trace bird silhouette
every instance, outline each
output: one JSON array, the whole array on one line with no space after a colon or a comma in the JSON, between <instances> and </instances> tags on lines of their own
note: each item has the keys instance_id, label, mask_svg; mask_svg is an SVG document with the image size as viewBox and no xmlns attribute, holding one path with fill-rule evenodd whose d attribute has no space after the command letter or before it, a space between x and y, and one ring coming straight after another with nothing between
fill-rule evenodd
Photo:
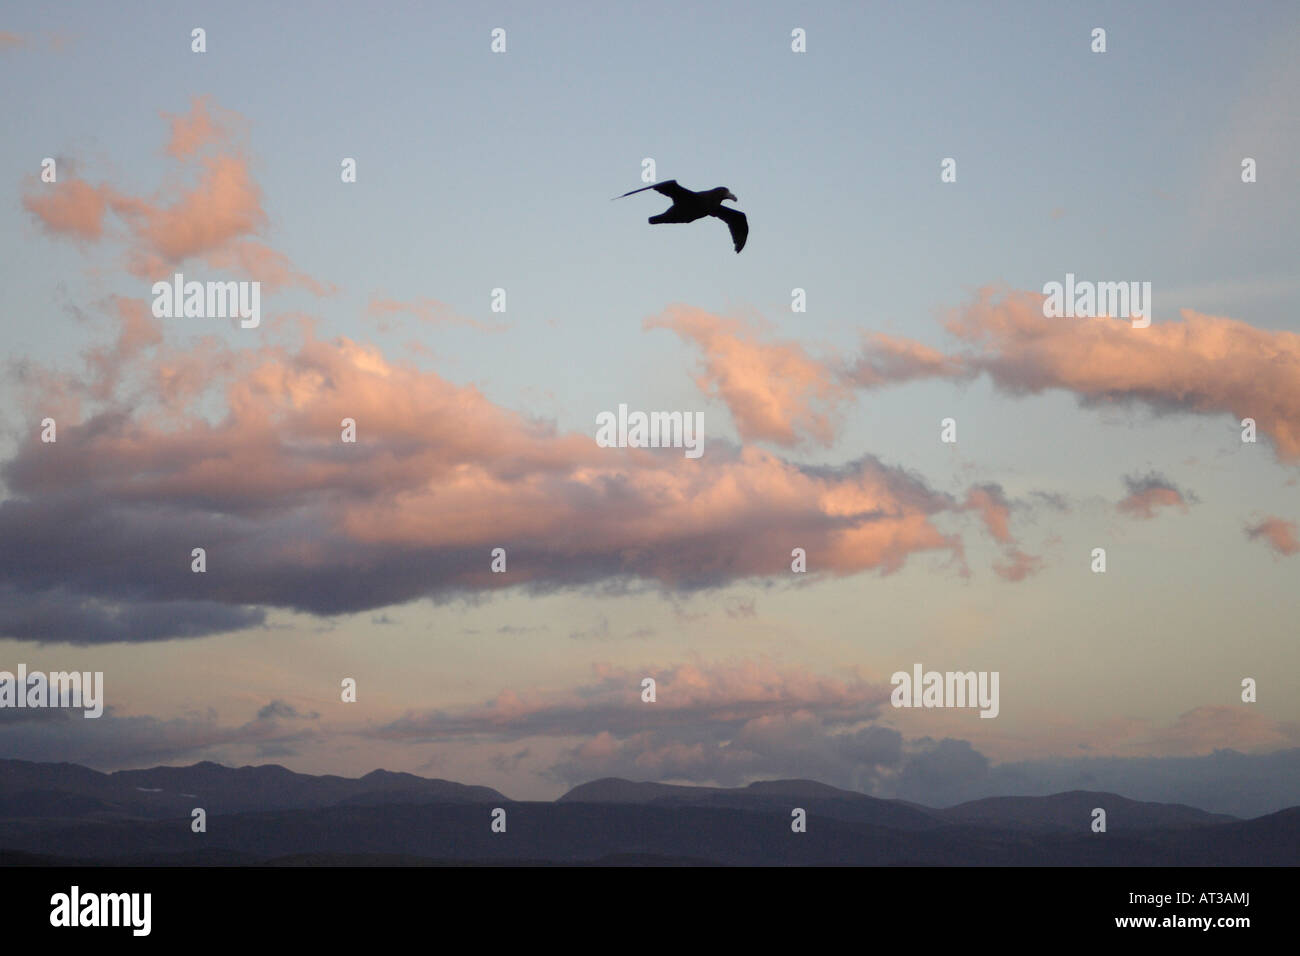
<instances>
[{"instance_id":1,"label":"bird silhouette","mask_svg":"<svg viewBox=\"0 0 1300 956\"><path fill-rule=\"evenodd\" d=\"M648 219L650 224L671 223L690 223L707 216L713 216L727 223L737 254L742 250L746 242L749 229L746 215L738 210L721 204L726 200L737 201L737 197L725 186L699 192L689 190L679 185L675 179L663 182L633 190L614 198L621 198L652 189L671 199L673 204L669 209Z\"/></svg>"}]
</instances>

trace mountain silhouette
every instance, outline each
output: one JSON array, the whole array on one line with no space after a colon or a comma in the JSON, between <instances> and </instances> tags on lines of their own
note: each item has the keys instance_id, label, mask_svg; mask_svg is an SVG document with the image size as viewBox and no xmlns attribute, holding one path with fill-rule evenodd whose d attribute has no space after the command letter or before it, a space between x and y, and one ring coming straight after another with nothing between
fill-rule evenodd
<instances>
[{"instance_id":1,"label":"mountain silhouette","mask_svg":"<svg viewBox=\"0 0 1300 956\"><path fill-rule=\"evenodd\" d=\"M278 766L231 768L209 763L106 774L73 765L0 760L0 862L9 865L481 865L518 864L644 865L1293 866L1300 862L1300 806L1246 821L1181 805L1134 801L1115 794L1075 791L1040 797L997 797L940 809L881 799L808 780L765 781L734 788L683 786L606 778L577 786L554 802L512 801L493 789L379 770L358 778L298 774ZM199 805L209 811L206 833L191 832L190 810ZM1107 809L1107 833L1091 832L1091 809ZM806 810L807 832L791 831L791 809ZM492 832L491 810L506 810L506 832Z\"/></svg>"},{"instance_id":2,"label":"mountain silhouette","mask_svg":"<svg viewBox=\"0 0 1300 956\"><path fill-rule=\"evenodd\" d=\"M965 803L937 812L946 821L954 823L993 825L1017 829L1045 829L1072 830L1097 807L1107 811L1107 830L1193 827L1235 821L1235 817L1207 812L1186 805L1139 802L1111 793L1087 791L1072 791L1046 796L986 798Z\"/></svg>"},{"instance_id":3,"label":"mountain silhouette","mask_svg":"<svg viewBox=\"0 0 1300 956\"><path fill-rule=\"evenodd\" d=\"M344 803L460 802L501 804L509 799L490 788L379 770L358 778L298 774L278 765L232 768L207 761L188 766L119 771L107 774L71 764L47 764L15 760L0 760L0 809L13 801L11 810L0 810L0 816L21 816L23 808L34 812L41 803L30 794L62 794L99 801L98 813L126 817L188 817L192 809L200 806L209 814L324 807ZM25 815L49 815L30 812Z\"/></svg>"},{"instance_id":4,"label":"mountain silhouette","mask_svg":"<svg viewBox=\"0 0 1300 956\"><path fill-rule=\"evenodd\" d=\"M782 780L755 782L745 787L723 788L640 783L614 778L604 778L573 788L557 800L562 803L617 804L646 804L769 810L783 807L787 816L793 807L836 819L869 823L903 829L928 829L942 825L944 821L932 811L899 801L881 799L808 780Z\"/></svg>"}]
</instances>

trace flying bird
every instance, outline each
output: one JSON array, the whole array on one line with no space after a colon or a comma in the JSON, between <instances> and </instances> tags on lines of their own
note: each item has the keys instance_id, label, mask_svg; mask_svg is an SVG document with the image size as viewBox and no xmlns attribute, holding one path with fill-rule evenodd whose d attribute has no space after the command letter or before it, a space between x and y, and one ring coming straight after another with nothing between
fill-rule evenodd
<instances>
[{"instance_id":1,"label":"flying bird","mask_svg":"<svg viewBox=\"0 0 1300 956\"><path fill-rule=\"evenodd\" d=\"M652 189L670 198L674 204L664 212L648 219L650 224L671 223L689 223L707 216L716 217L727 223L737 254L744 248L748 234L747 216L739 210L721 205L726 200L738 201L736 196L725 186L699 192L689 190L680 186L674 179L630 191L615 199Z\"/></svg>"}]
</instances>

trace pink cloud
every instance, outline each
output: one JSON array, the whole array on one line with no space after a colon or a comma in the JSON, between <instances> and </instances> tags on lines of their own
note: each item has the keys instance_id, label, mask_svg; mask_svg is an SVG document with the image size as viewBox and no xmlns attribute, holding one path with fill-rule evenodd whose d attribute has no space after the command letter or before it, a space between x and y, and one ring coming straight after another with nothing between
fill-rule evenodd
<instances>
[{"instance_id":1,"label":"pink cloud","mask_svg":"<svg viewBox=\"0 0 1300 956\"><path fill-rule=\"evenodd\" d=\"M836 469L800 466L756 447L721 448L693 461L672 450L600 448L590 433L562 432L494 404L478 390L386 358L378 349L347 340L319 341L306 329L302 346L230 350L205 341L184 352L156 345L157 327L139 304L119 303L122 333L116 346L93 354L85 395L110 403L110 412L60 422L58 456L32 438L4 468L11 497L0 521L0 542L14 555L38 546L47 559L25 563L31 575L50 562L64 569L64 585L85 587L102 599L150 594L159 602L194 593L189 579L171 576L169 552L197 534L224 540L221 601L242 606L267 604L323 612L384 606L417 597L522 585L548 589L598 581L651 582L667 588L707 588L750 577L793 580L791 551L803 548L810 576L899 571L913 554L934 551L961 560L961 539L937 528L933 517L958 505L911 474L867 456ZM104 575L95 560L86 561L87 536L156 541L140 551L131 574ZM118 373L128 358L137 388L127 403L116 406ZM498 545L509 551L509 575L491 574L487 556ZM357 421L357 444L339 441L344 417ZM76 520L45 502L80 501ZM47 626L52 605L43 599L32 630ZM14 587L22 587L22 568L2 568ZM215 399L223 399L224 415L211 416Z\"/></svg>"},{"instance_id":2,"label":"pink cloud","mask_svg":"<svg viewBox=\"0 0 1300 956\"><path fill-rule=\"evenodd\" d=\"M1007 543L1012 540L1009 527L1010 507L1000 486L996 485L983 485L970 488L966 501L966 507L979 511L987 529L994 539L1002 543Z\"/></svg>"},{"instance_id":3,"label":"pink cloud","mask_svg":"<svg viewBox=\"0 0 1300 956\"><path fill-rule=\"evenodd\" d=\"M224 139L226 134L221 125L213 119L209 111L209 97L192 97L190 115L180 115L162 114L169 120L171 127L170 139L166 150L169 155L178 158L185 158L211 144L218 143Z\"/></svg>"},{"instance_id":4,"label":"pink cloud","mask_svg":"<svg viewBox=\"0 0 1300 956\"><path fill-rule=\"evenodd\" d=\"M166 151L196 178L190 187L174 187L154 199L134 196L106 184L93 186L77 178L54 184L36 184L23 196L23 204L49 233L97 241L105 237L104 222L108 211L125 227L125 233L112 236L125 242L127 271L155 282L192 260L199 259L211 268L243 273L264 284L269 294L287 286L298 286L320 296L332 294L336 289L295 269L285 254L271 248L258 238L268 225L260 189L252 177L247 159L231 144L232 129L243 123L237 114L221 111L223 122L214 124L206 98L194 98L190 115L171 117L172 135Z\"/></svg>"},{"instance_id":5,"label":"pink cloud","mask_svg":"<svg viewBox=\"0 0 1300 956\"><path fill-rule=\"evenodd\" d=\"M81 239L98 240L102 234L104 214L113 196L111 189L92 186L83 180L72 178L61 182L42 184L35 191L24 195L22 200L24 207L37 217L49 232L67 234Z\"/></svg>"},{"instance_id":6,"label":"pink cloud","mask_svg":"<svg viewBox=\"0 0 1300 956\"><path fill-rule=\"evenodd\" d=\"M1001 486L996 484L986 484L970 488L968 492L964 507L978 512L992 538L1004 546L1004 560L993 564L994 571L1005 580L1013 582L1022 581L1043 568L1043 560L1022 550L1011 532L1010 521L1011 506Z\"/></svg>"},{"instance_id":7,"label":"pink cloud","mask_svg":"<svg viewBox=\"0 0 1300 956\"><path fill-rule=\"evenodd\" d=\"M119 322L118 336L112 348L96 347L86 353L87 364L96 373L89 384L90 394L97 399L108 399L116 389L123 373L124 366L135 360L144 352L161 344L164 338L160 321L154 318L146 304L139 300L116 297L112 301L113 310Z\"/></svg>"},{"instance_id":8,"label":"pink cloud","mask_svg":"<svg viewBox=\"0 0 1300 956\"><path fill-rule=\"evenodd\" d=\"M1039 557L1026 553L1017 548L1009 548L1004 562L995 562L993 566L995 573L1006 580L1016 582L1023 580L1042 568L1043 562Z\"/></svg>"},{"instance_id":9,"label":"pink cloud","mask_svg":"<svg viewBox=\"0 0 1300 956\"><path fill-rule=\"evenodd\" d=\"M837 408L851 397L851 390L839 382L829 366L810 357L798 343L761 343L755 331L737 319L726 319L686 306L672 306L664 315L645 320L644 328L668 328L695 345L703 352L703 369L694 381L703 393L720 398L727 405L741 437L747 441L764 440L791 447L809 439L827 446L833 441Z\"/></svg>"},{"instance_id":10,"label":"pink cloud","mask_svg":"<svg viewBox=\"0 0 1300 956\"><path fill-rule=\"evenodd\" d=\"M128 222L139 244L136 274L154 275L161 269L187 259L222 250L232 239L252 235L265 226L266 217L261 205L260 191L251 178L246 161L230 154L200 160L203 167L199 180L193 189L183 192L173 204L163 206L136 199L118 199L113 209Z\"/></svg>"},{"instance_id":11,"label":"pink cloud","mask_svg":"<svg viewBox=\"0 0 1300 956\"><path fill-rule=\"evenodd\" d=\"M253 240L243 240L226 244L206 254L203 259L210 267L243 273L262 283L268 295L289 286L300 287L320 297L330 296L338 292L337 287L330 283L320 281L294 268L287 255L264 244Z\"/></svg>"},{"instance_id":12,"label":"pink cloud","mask_svg":"<svg viewBox=\"0 0 1300 956\"><path fill-rule=\"evenodd\" d=\"M848 382L860 388L871 388L925 378L962 378L970 375L960 358L950 356L915 341L876 333L864 336L863 346L858 356L846 363L841 376Z\"/></svg>"},{"instance_id":13,"label":"pink cloud","mask_svg":"<svg viewBox=\"0 0 1300 956\"><path fill-rule=\"evenodd\" d=\"M1300 459L1300 334L1263 330L1233 319L1204 315L1184 308L1181 321L1167 321L1139 330L1123 319L1051 319L1043 317L1043 295L1016 291L999 297L990 289L984 289L973 304L958 312L947 327L975 350L963 358L969 367L987 372L999 387L1022 394L1060 387L1092 402L1142 401L1158 411L1231 414L1237 418L1254 418L1260 430L1273 439L1278 457L1285 462Z\"/></svg>"},{"instance_id":14,"label":"pink cloud","mask_svg":"<svg viewBox=\"0 0 1300 956\"><path fill-rule=\"evenodd\" d=\"M1145 477L1130 476L1125 478L1129 494L1117 504L1117 510L1134 518L1148 520L1154 518L1157 509L1175 507L1184 512L1188 511L1189 497L1193 503L1197 500L1194 495L1187 495L1169 480L1153 472Z\"/></svg>"},{"instance_id":15,"label":"pink cloud","mask_svg":"<svg viewBox=\"0 0 1300 956\"><path fill-rule=\"evenodd\" d=\"M53 32L45 33L43 42L34 35L25 35L7 31L0 31L0 53L21 49L34 49L42 46L54 53L61 53L72 43L71 35L61 32Z\"/></svg>"},{"instance_id":16,"label":"pink cloud","mask_svg":"<svg viewBox=\"0 0 1300 956\"><path fill-rule=\"evenodd\" d=\"M545 773L556 779L582 780L612 775L654 780L687 779L731 783L782 773L848 782L856 787L881 779L882 768L896 767L903 758L900 732L875 722L888 705L891 687L850 676L826 676L765 659L631 668L597 664L594 679L561 691L503 692L482 706L450 710L413 711L367 734L373 738L407 742L435 741L448 746L460 741L540 739L576 740ZM651 706L641 701L641 680L648 675L656 680L656 702Z\"/></svg>"},{"instance_id":17,"label":"pink cloud","mask_svg":"<svg viewBox=\"0 0 1300 956\"><path fill-rule=\"evenodd\" d=\"M1300 552L1300 539L1297 535L1297 523L1274 516L1268 516L1255 525L1247 527L1246 534L1252 540L1262 538L1278 555L1289 556Z\"/></svg>"},{"instance_id":18,"label":"pink cloud","mask_svg":"<svg viewBox=\"0 0 1300 956\"><path fill-rule=\"evenodd\" d=\"M1175 756L1203 755L1222 749L1245 751L1258 751L1296 746L1300 741L1300 729L1296 725L1276 721L1245 706L1203 705L1183 713L1169 726L1155 730L1140 741L1139 746L1146 753Z\"/></svg>"},{"instance_id":19,"label":"pink cloud","mask_svg":"<svg viewBox=\"0 0 1300 956\"><path fill-rule=\"evenodd\" d=\"M859 679L828 677L763 659L707 664L695 663L627 668L601 664L593 667L595 680L574 688L552 692L507 690L480 706L453 712L441 710L411 711L373 734L386 739L443 739L490 734L508 737L593 735L586 745L612 755L614 738L625 738L641 732L693 726L703 722L738 729L785 716L806 715L830 725L852 725L875 717L889 697L891 688ZM650 709L641 699L643 677L649 676L656 680L656 704Z\"/></svg>"},{"instance_id":20,"label":"pink cloud","mask_svg":"<svg viewBox=\"0 0 1300 956\"><path fill-rule=\"evenodd\" d=\"M1177 490L1166 488L1152 488L1131 494L1117 505L1118 510L1137 518L1150 519L1154 517L1156 508L1177 506L1186 511L1186 504Z\"/></svg>"},{"instance_id":21,"label":"pink cloud","mask_svg":"<svg viewBox=\"0 0 1300 956\"><path fill-rule=\"evenodd\" d=\"M950 355L914 341L880 334L867 335L856 356L815 358L795 342L765 342L749 324L680 306L647 321L644 326L670 328L701 351L703 367L695 382L702 391L725 402L742 438L792 447L807 442L833 444L842 410L856 388L873 388L926 378L965 380L984 372L1001 388L1016 393L1035 393L1054 388L1072 391L1088 403L1139 401L1159 412L1222 413L1255 420L1260 431L1272 438L1279 460L1300 460L1300 334L1259 329L1237 320L1182 310L1182 319L1137 329L1122 319L1050 319L1043 316L1043 296L1029 292L998 293L984 288L970 305L957 311L947 327L966 347ZM1168 503L1170 495L1152 493L1150 504Z\"/></svg>"},{"instance_id":22,"label":"pink cloud","mask_svg":"<svg viewBox=\"0 0 1300 956\"><path fill-rule=\"evenodd\" d=\"M387 316L409 314L430 325L462 324L486 331L503 331L506 325L490 325L459 314L449 305L432 298L423 298L409 302L386 298L372 297L366 309L365 316L379 323L381 331L388 331Z\"/></svg>"}]
</instances>

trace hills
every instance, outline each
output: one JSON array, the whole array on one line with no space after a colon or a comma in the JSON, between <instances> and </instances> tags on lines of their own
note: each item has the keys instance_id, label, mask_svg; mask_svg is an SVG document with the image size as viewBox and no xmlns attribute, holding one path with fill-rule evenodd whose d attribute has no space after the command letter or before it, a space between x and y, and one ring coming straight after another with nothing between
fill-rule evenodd
<instances>
[{"instance_id":1,"label":"hills","mask_svg":"<svg viewBox=\"0 0 1300 956\"><path fill-rule=\"evenodd\" d=\"M159 767L106 774L73 764L49 764L16 760L0 760L0 818L20 816L50 816L48 800L77 798L98 802L98 807L85 806L85 813L122 818L149 818L188 817L193 807L200 806L210 815L251 811L316 808L344 804L373 805L407 802L468 803L504 802L508 798L490 788L379 770L358 778L298 774L278 765L232 768L206 761L185 767Z\"/></svg>"},{"instance_id":2,"label":"hills","mask_svg":"<svg viewBox=\"0 0 1300 956\"><path fill-rule=\"evenodd\" d=\"M1048 830L1075 831L1090 821L1093 807L1106 809L1108 830L1179 828L1235 821L1233 816L1210 813L1185 805L1136 802L1114 794L1077 790L1043 797L1001 797L978 800L943 809L933 809L898 800L885 800L807 780L760 781L743 788L717 788L632 782L615 778L605 778L575 787L556 802L748 808L752 809L801 806L809 813L844 820L852 820L903 829L930 829L950 824L999 827L1017 830Z\"/></svg>"},{"instance_id":3,"label":"hills","mask_svg":"<svg viewBox=\"0 0 1300 956\"><path fill-rule=\"evenodd\" d=\"M1300 807L1246 821L1181 805L1133 801L1115 794L1077 791L1038 797L996 797L941 809L882 799L808 780L765 781L734 788L681 786L606 778L577 786L553 802L512 801L494 789L377 770L359 779L298 774L278 766L231 768L212 763L105 774L74 765L0 760L0 864L61 863L177 865L398 865L536 863L632 865L1047 865L1051 866L1286 865L1300 864ZM198 806L207 812L207 832L192 833L189 813ZM1093 807L1107 810L1107 833L1091 832ZM791 832L791 809L806 810L807 832ZM492 810L499 807L506 812L506 832L491 830Z\"/></svg>"},{"instance_id":4,"label":"hills","mask_svg":"<svg viewBox=\"0 0 1300 956\"><path fill-rule=\"evenodd\" d=\"M948 822L981 825L1004 826L1028 830L1069 830L1077 828L1078 821L1088 819L1093 807L1103 807L1107 813L1108 830L1171 828L1175 829L1236 821L1234 816L1211 813L1180 804L1166 804L1134 801L1114 794L1085 791L1071 791L1048 796L1026 797L993 797L967 802L939 812Z\"/></svg>"}]
</instances>

